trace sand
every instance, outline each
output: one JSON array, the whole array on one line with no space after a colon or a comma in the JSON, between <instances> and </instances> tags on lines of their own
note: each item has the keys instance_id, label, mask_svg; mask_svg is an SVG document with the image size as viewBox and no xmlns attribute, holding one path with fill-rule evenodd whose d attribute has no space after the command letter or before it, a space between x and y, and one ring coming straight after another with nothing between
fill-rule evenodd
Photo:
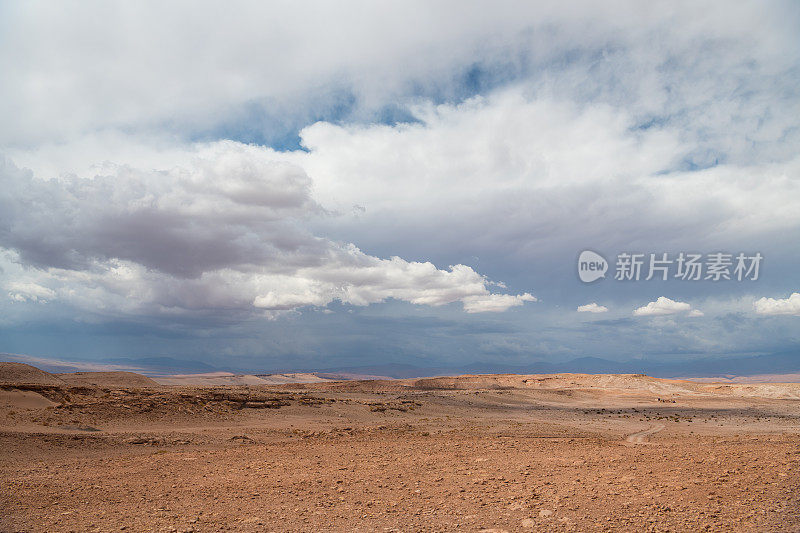
<instances>
[{"instance_id":1,"label":"sand","mask_svg":"<svg viewBox=\"0 0 800 533\"><path fill-rule=\"evenodd\" d=\"M319 377L314 374L306 373L266 374L261 375L237 374L222 372L211 373L159 376L153 378L157 384L183 386L199 386L244 385L267 385L291 383L314 383L327 382L332 380Z\"/></svg>"},{"instance_id":2,"label":"sand","mask_svg":"<svg viewBox=\"0 0 800 533\"><path fill-rule=\"evenodd\" d=\"M0 385L31 385L54 386L58 387L66 385L64 381L54 375L27 364L14 362L0 362Z\"/></svg>"},{"instance_id":3,"label":"sand","mask_svg":"<svg viewBox=\"0 0 800 533\"><path fill-rule=\"evenodd\" d=\"M69 386L82 386L128 388L145 388L158 386L158 383L147 377L137 373L121 371L115 371L111 372L85 372L59 373L54 375L62 380Z\"/></svg>"},{"instance_id":4,"label":"sand","mask_svg":"<svg viewBox=\"0 0 800 533\"><path fill-rule=\"evenodd\" d=\"M800 531L800 408L797 385L710 383L657 379L639 375L509 375L257 385L185 386L89 386L33 387L3 385L0 402L0 531L745 531Z\"/></svg>"}]
</instances>

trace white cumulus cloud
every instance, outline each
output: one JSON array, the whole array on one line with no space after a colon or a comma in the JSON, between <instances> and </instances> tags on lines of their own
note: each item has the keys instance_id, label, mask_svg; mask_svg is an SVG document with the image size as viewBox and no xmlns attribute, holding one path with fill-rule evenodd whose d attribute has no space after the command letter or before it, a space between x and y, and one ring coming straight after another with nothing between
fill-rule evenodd
<instances>
[{"instance_id":1,"label":"white cumulus cloud","mask_svg":"<svg viewBox=\"0 0 800 533\"><path fill-rule=\"evenodd\" d=\"M702 312L693 309L689 303L676 301L670 299L662 296L655 301L634 310L633 313L636 316L657 316L670 315L687 312L689 316L695 317L702 316Z\"/></svg>"},{"instance_id":2,"label":"white cumulus cloud","mask_svg":"<svg viewBox=\"0 0 800 533\"><path fill-rule=\"evenodd\" d=\"M577 311L580 312L601 313L608 312L608 307L600 305L594 302L589 304L583 305L577 307Z\"/></svg>"},{"instance_id":3,"label":"white cumulus cloud","mask_svg":"<svg viewBox=\"0 0 800 533\"><path fill-rule=\"evenodd\" d=\"M800 293L794 292L788 298L782 299L776 299L763 297L754 302L754 307L757 314L768 315L789 315L800 316Z\"/></svg>"},{"instance_id":4,"label":"white cumulus cloud","mask_svg":"<svg viewBox=\"0 0 800 533\"><path fill-rule=\"evenodd\" d=\"M468 313L491 312L499 312L504 311L511 307L521 306L525 302L534 302L538 300L528 292L520 295L496 294L490 294L485 294L463 297L464 308Z\"/></svg>"},{"instance_id":5,"label":"white cumulus cloud","mask_svg":"<svg viewBox=\"0 0 800 533\"><path fill-rule=\"evenodd\" d=\"M109 312L161 314L191 312L239 314L280 312L307 306L323 307L335 300L361 306L393 299L421 305L438 306L460 301L468 313L504 310L536 299L527 293L516 295L490 293L491 282L472 268L458 263L442 270L430 262L408 261L398 257L384 259L366 254L354 245L316 236L307 227L308 219L331 216L311 197L312 181L303 169L293 163L273 160L268 150L233 142L220 142L198 148L183 165L161 170L144 170L130 166L108 164L94 177L64 176L46 181L6 160L0 160L0 248L8 263L4 266L8 296L16 302L60 300L79 308Z\"/></svg>"}]
</instances>

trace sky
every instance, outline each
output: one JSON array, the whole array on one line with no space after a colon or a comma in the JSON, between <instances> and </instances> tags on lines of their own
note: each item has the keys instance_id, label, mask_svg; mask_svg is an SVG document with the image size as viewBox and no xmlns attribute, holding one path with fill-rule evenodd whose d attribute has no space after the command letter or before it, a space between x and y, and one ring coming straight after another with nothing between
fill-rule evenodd
<instances>
[{"instance_id":1,"label":"sky","mask_svg":"<svg viewBox=\"0 0 800 533\"><path fill-rule=\"evenodd\" d=\"M319 369L387 364L461 367L478 362L515 365L593 357L664 362L788 352L800 352L800 8L798 2L355 2L25 2L0 3L0 352L96 364L164 357L231 370ZM587 282L578 270L584 250L604 266L603 276ZM696 279L682 270L691 255L701 270ZM640 275L624 266L640 262Z\"/></svg>"}]
</instances>

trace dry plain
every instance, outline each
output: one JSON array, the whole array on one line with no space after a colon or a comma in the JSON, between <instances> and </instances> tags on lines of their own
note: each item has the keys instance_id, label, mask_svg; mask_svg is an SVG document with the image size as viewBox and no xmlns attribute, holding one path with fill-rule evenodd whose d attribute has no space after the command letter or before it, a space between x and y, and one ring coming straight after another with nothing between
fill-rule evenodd
<instances>
[{"instance_id":1,"label":"dry plain","mask_svg":"<svg viewBox=\"0 0 800 533\"><path fill-rule=\"evenodd\" d=\"M800 384L714 383L658 379L640 375L491 375L392 380L334 381L311 375L166 377L156 381L131 373L49 374L16 362L0 366L0 531L763 531L800 531Z\"/></svg>"}]
</instances>

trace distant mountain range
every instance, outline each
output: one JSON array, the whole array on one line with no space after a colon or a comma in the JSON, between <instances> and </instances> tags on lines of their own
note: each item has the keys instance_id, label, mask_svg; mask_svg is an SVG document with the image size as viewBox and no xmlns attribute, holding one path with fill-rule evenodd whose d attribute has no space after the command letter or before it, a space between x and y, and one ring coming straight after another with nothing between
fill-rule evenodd
<instances>
[{"instance_id":1,"label":"distant mountain range","mask_svg":"<svg viewBox=\"0 0 800 533\"><path fill-rule=\"evenodd\" d=\"M583 357L564 362L535 362L524 365L507 365L485 362L477 362L463 365L441 366L421 366L397 363L323 368L235 369L216 367L201 362L180 360L166 357L157 357L130 359L118 359L111 362L145 368L148 373L194 373L224 371L258 374L288 372L305 372L345 376L349 378L382 376L396 378L410 378L440 375L507 373L523 374L552 373L641 373L656 377L672 378L677 377L712 377L794 373L800 372L800 350L742 357L708 358L664 362L651 359L620 362L596 357Z\"/></svg>"},{"instance_id":2,"label":"distant mountain range","mask_svg":"<svg viewBox=\"0 0 800 533\"><path fill-rule=\"evenodd\" d=\"M218 367L203 362L166 357L117 358L99 363L67 363L53 359L12 354L0 354L0 360L28 362L42 368L54 371L99 370L104 365L118 369L134 370L149 375L185 373L203 373L219 371L257 374L295 372L336 375L349 379L382 377L409 378L444 375L507 373L524 374L567 373L618 373L635 374L640 373L662 378L689 377L724 377L800 373L800 349L763 355L740 357L710 358L664 362L651 359L620 362L594 357L583 357L560 363L536 362L524 365L506 365L479 362L462 365L444 366L418 366L407 364L386 364L309 369L291 368L270 369L264 368L249 369Z\"/></svg>"},{"instance_id":3,"label":"distant mountain range","mask_svg":"<svg viewBox=\"0 0 800 533\"><path fill-rule=\"evenodd\" d=\"M674 362L662 362L651 360L641 360L622 362L593 357L583 357L560 363L537 362L525 365L501 365L490 363L474 363L465 365L442 367L423 367L401 364L371 365L319 370L315 372L340 373L389 376L395 378L408 378L444 375L503 373L528 374L565 373L621 373L632 374L641 373L656 377L670 378L681 377L712 377L794 373L800 372L800 351L795 351L745 357L711 358Z\"/></svg>"}]
</instances>

